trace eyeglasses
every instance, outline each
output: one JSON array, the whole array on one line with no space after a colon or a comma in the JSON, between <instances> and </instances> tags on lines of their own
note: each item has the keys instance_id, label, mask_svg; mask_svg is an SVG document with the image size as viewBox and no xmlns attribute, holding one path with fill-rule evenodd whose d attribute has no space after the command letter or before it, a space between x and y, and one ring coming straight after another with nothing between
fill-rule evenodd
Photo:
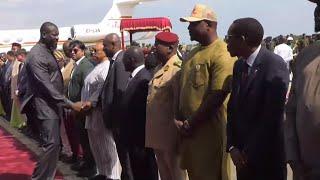
<instances>
[{"instance_id":1,"label":"eyeglasses","mask_svg":"<svg viewBox=\"0 0 320 180\"><path fill-rule=\"evenodd\" d=\"M225 41L228 42L230 41L232 37L237 38L241 38L242 40L246 40L245 36L243 35L226 35L225 37Z\"/></svg>"}]
</instances>

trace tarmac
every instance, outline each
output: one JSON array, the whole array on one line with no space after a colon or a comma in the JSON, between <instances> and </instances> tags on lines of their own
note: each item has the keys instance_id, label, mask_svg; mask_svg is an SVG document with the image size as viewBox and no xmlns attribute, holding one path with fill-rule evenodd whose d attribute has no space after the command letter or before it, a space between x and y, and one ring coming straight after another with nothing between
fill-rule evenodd
<instances>
[{"instance_id":1,"label":"tarmac","mask_svg":"<svg viewBox=\"0 0 320 180\"><path fill-rule=\"evenodd\" d=\"M15 138L23 144L32 152L37 156L39 156L40 155L42 150L41 149L36 141L28 137L16 129L11 127L8 122L4 118L0 117L0 126L15 137ZM70 169L70 165L65 163L61 161L59 161L57 166L57 170L63 175L64 179L65 180L86 180L89 178L84 178L78 177L76 176L77 172ZM287 175L288 173L287 180L293 180L293 177L291 168L288 165L287 170L288 168ZM232 180L236 180L235 174L234 173Z\"/></svg>"}]
</instances>

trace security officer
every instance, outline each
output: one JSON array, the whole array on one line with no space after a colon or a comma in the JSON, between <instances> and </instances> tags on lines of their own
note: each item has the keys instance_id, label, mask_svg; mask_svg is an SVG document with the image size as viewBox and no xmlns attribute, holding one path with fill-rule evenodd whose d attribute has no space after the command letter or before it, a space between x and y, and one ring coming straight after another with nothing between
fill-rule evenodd
<instances>
[{"instance_id":1,"label":"security officer","mask_svg":"<svg viewBox=\"0 0 320 180\"><path fill-rule=\"evenodd\" d=\"M174 122L174 115L176 111L175 104L177 104L178 90L178 78L182 62L177 55L178 41L178 37L176 34L168 32L161 32L156 35L155 46L155 54L160 63L155 70L155 74L149 84L149 92L147 100L146 139L146 147L153 148L157 158L157 162L160 174L161 180L184 180L186 175L180 168L178 162L179 156L177 148L179 134Z\"/></svg>"}]
</instances>

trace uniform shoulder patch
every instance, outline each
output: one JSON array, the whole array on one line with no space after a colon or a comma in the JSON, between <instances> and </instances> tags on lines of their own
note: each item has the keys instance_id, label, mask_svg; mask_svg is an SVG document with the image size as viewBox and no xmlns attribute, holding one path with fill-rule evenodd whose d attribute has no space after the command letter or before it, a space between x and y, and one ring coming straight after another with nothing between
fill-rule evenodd
<instances>
[{"instance_id":1,"label":"uniform shoulder patch","mask_svg":"<svg viewBox=\"0 0 320 180\"><path fill-rule=\"evenodd\" d=\"M167 66L164 66L163 70L164 68L164 71L168 71L169 67L169 65L165 65Z\"/></svg>"},{"instance_id":2,"label":"uniform shoulder patch","mask_svg":"<svg viewBox=\"0 0 320 180\"><path fill-rule=\"evenodd\" d=\"M181 67L182 65L182 61L180 59L176 60L173 64L174 66Z\"/></svg>"}]
</instances>

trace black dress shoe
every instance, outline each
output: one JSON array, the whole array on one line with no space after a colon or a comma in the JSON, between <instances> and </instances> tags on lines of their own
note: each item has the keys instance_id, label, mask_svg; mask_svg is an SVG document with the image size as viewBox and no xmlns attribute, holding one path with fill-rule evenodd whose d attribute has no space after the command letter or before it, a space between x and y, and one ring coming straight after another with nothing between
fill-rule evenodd
<instances>
[{"instance_id":1,"label":"black dress shoe","mask_svg":"<svg viewBox=\"0 0 320 180\"><path fill-rule=\"evenodd\" d=\"M78 160L77 156L72 155L72 156L65 157L61 158L61 161L68 164L74 164L78 162Z\"/></svg>"},{"instance_id":2,"label":"black dress shoe","mask_svg":"<svg viewBox=\"0 0 320 180\"><path fill-rule=\"evenodd\" d=\"M82 160L80 160L75 163L71 165L71 169L75 171L79 171L85 162Z\"/></svg>"},{"instance_id":3,"label":"black dress shoe","mask_svg":"<svg viewBox=\"0 0 320 180\"><path fill-rule=\"evenodd\" d=\"M88 180L105 180L108 178L106 176L102 175L98 175L88 178Z\"/></svg>"},{"instance_id":4,"label":"black dress shoe","mask_svg":"<svg viewBox=\"0 0 320 180\"><path fill-rule=\"evenodd\" d=\"M94 167L80 171L79 172L77 175L77 176L82 177L91 177L95 175L96 175L97 172L95 167Z\"/></svg>"}]
</instances>

